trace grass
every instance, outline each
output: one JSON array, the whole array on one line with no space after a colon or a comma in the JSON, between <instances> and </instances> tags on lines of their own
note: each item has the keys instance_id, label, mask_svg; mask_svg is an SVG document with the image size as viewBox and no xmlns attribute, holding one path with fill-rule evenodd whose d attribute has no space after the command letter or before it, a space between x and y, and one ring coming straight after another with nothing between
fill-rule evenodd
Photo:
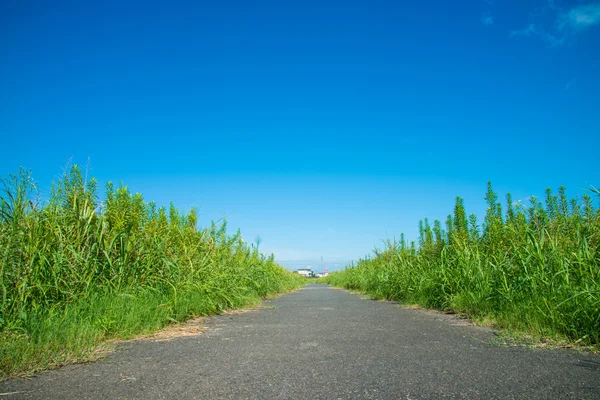
<instances>
[{"instance_id":1,"label":"grass","mask_svg":"<svg viewBox=\"0 0 600 400\"><path fill-rule=\"evenodd\" d=\"M374 298L389 299L430 308L455 311L467 315L476 320L487 320L520 336L547 338L551 341L600 349L600 213L591 196L587 194L578 199L568 199L564 187L555 194L548 188L544 204L533 197L528 206L514 202L508 194L505 213L489 183L486 200L489 208L481 228L474 214L468 217L461 198L457 198L454 212L448 216L444 229L438 220L431 225L427 219L420 222L420 235L418 243L407 244L403 237L398 241L389 241L384 249L359 261L355 267L330 274L324 281L333 285L366 292ZM600 195L594 189L592 195Z\"/></svg>"},{"instance_id":2,"label":"grass","mask_svg":"<svg viewBox=\"0 0 600 400\"><path fill-rule=\"evenodd\" d=\"M0 377L29 373L67 363L92 359L98 356L98 350L107 339L124 339L153 332L169 324L197 316L219 313L224 310L256 304L260 299L297 288L305 282L302 278L286 270L258 251L258 247L244 242L239 233L228 235L226 221L198 230L195 209L183 216L171 203L170 210L145 202L141 194L131 194L123 184L115 189L111 183L107 184L105 200L99 201L95 179L85 182L79 168L75 165L53 187L49 200L42 204L36 196L35 184L29 172L24 170L3 180L0 198L0 349Z\"/></svg>"}]
</instances>

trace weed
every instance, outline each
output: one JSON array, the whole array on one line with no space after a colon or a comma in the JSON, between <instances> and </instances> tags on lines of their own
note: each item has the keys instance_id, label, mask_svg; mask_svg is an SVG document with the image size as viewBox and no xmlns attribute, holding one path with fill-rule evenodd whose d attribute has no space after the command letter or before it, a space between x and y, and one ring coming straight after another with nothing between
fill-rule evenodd
<instances>
[{"instance_id":1,"label":"weed","mask_svg":"<svg viewBox=\"0 0 600 400\"><path fill-rule=\"evenodd\" d=\"M168 211L144 200L141 194L131 194L126 186L107 184L105 201L100 203L95 179L85 182L78 166L73 166L52 188L49 200L42 205L36 198L35 185L30 173L24 169L2 181L0 200L0 372L4 376L93 357L95 348L106 339L126 338L155 331L170 323L256 303L260 299L295 288L304 283L303 279L276 264L273 257L260 254L257 248L244 242L239 232L229 236L226 222L216 223L205 229L197 229L197 212L192 209L187 215L181 214L172 203Z\"/></svg>"},{"instance_id":2,"label":"weed","mask_svg":"<svg viewBox=\"0 0 600 400\"><path fill-rule=\"evenodd\" d=\"M514 202L508 194L505 214L489 182L486 197L488 207L483 225L480 229L475 215L467 216L461 198L457 198L454 213L448 216L445 231L437 220L432 228L427 219L420 223L419 245L405 243L403 235L400 241L388 241L384 249L359 261L355 267L331 274L325 280L329 284L365 291L375 298L390 299L431 308L456 311L481 320L488 319L495 321L495 325L517 332L531 332L532 336L552 338L556 341L567 340L571 343L599 347L600 341L600 212L589 195L569 200L562 186L556 195L547 189L545 204L532 197L528 206Z\"/></svg>"}]
</instances>

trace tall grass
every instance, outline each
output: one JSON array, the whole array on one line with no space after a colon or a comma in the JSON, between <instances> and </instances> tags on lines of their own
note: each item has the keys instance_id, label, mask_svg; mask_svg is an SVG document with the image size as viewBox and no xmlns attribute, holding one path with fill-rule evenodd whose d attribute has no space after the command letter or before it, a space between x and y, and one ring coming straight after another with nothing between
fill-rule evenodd
<instances>
[{"instance_id":1,"label":"tall grass","mask_svg":"<svg viewBox=\"0 0 600 400\"><path fill-rule=\"evenodd\" d=\"M228 235L225 222L202 229L197 229L197 215L194 209L184 216L171 204L169 210L144 201L142 195L130 193L127 187L107 184L105 201L101 202L97 194L97 184L94 178L85 183L80 168L75 166L53 185L49 199L42 204L36 196L36 188L30 172L23 170L2 180L0 200L0 370L2 375L35 370L62 363L86 358L101 341L111 338L122 338L155 330L170 322L182 320L191 316L209 314L255 302L261 298L298 287L303 282L301 278L277 265L272 258L260 254L257 247L244 242L239 233Z\"/></svg>"},{"instance_id":2,"label":"tall grass","mask_svg":"<svg viewBox=\"0 0 600 400\"><path fill-rule=\"evenodd\" d=\"M402 235L400 241L389 241L384 249L359 261L355 267L331 274L325 281L334 285L365 291L377 298L392 299L438 309L459 311L481 319L491 319L499 325L539 337L551 337L598 346L600 342L600 211L595 205L592 197L587 194L578 199L569 199L563 186L555 194L548 188L544 204L535 198L531 198L529 204L514 203L510 195L506 196L505 212L488 182L486 215L481 228L475 215L467 216L462 199L457 197L453 213L448 216L444 229L439 221L430 222L426 219L419 224L420 235L418 243L407 244ZM595 189L592 196L600 195Z\"/></svg>"}]
</instances>

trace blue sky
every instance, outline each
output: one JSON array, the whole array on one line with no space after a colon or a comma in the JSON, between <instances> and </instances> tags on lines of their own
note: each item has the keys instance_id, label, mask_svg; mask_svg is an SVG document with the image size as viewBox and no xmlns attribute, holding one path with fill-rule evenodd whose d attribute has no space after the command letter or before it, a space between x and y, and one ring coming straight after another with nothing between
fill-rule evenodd
<instances>
[{"instance_id":1,"label":"blue sky","mask_svg":"<svg viewBox=\"0 0 600 400\"><path fill-rule=\"evenodd\" d=\"M171 200L181 209L198 206L202 225L226 216L231 230L239 228L249 242L260 234L262 251L271 252L285 265L319 264L321 255L329 268L366 255L385 238L404 234L415 240L420 218L445 219L458 195L464 198L467 211L483 215L486 183L490 179L501 196L510 191L517 200L564 184L572 196L599 184L597 164L600 133L600 1L465 1L461 2L323 1L220 1L216 2L50 1L6 0L0 6L0 134L2 139L1 176L16 172L20 165L32 170L43 194L68 162L86 165L99 182L119 181L164 206Z\"/></svg>"}]
</instances>

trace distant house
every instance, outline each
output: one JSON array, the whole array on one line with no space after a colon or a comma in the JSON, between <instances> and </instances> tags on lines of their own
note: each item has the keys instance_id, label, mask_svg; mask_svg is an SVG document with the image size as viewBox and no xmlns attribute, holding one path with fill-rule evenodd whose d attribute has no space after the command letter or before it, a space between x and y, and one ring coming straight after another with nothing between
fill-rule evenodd
<instances>
[{"instance_id":1,"label":"distant house","mask_svg":"<svg viewBox=\"0 0 600 400\"><path fill-rule=\"evenodd\" d=\"M295 272L306 277L308 277L312 276L313 273L311 269L309 268L303 268L299 269Z\"/></svg>"}]
</instances>

